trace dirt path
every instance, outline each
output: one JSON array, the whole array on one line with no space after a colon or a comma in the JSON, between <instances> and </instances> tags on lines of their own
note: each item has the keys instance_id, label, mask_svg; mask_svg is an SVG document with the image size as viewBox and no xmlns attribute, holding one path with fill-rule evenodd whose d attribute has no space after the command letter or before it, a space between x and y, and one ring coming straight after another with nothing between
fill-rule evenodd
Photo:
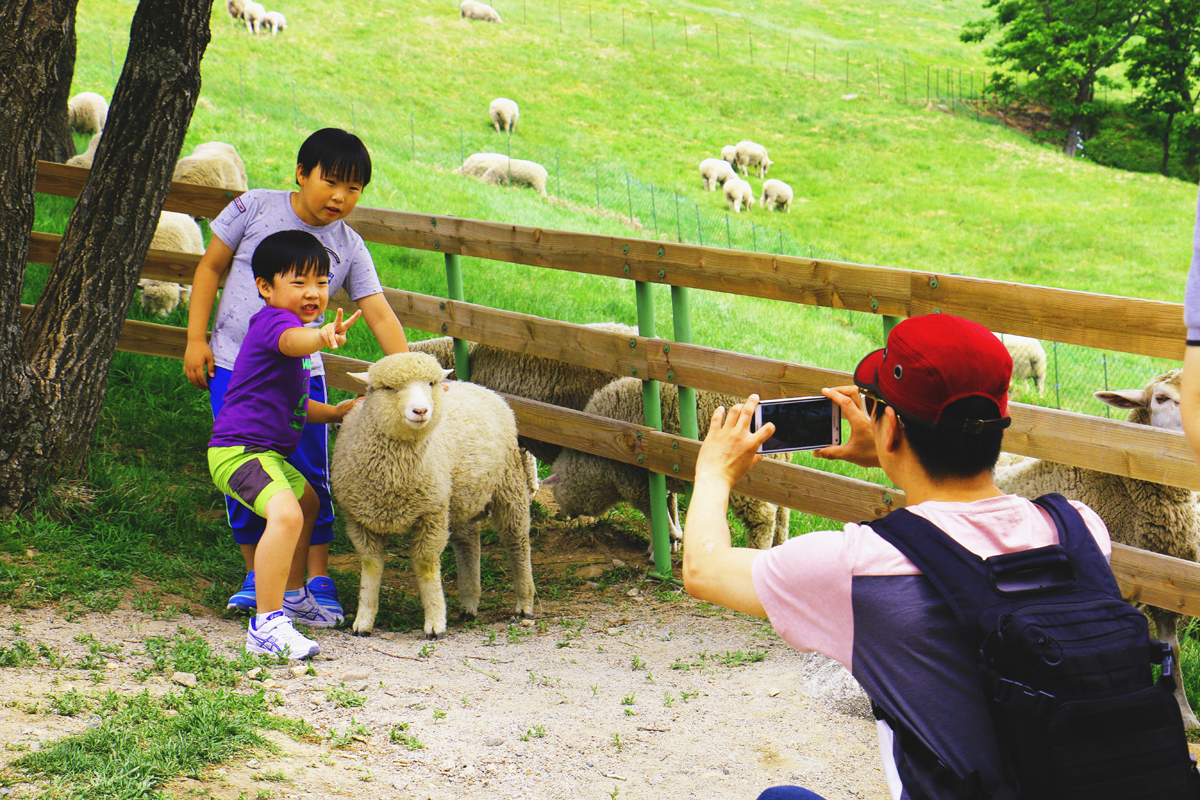
<instances>
[{"instance_id":1,"label":"dirt path","mask_svg":"<svg viewBox=\"0 0 1200 800\"><path fill-rule=\"evenodd\" d=\"M470 630L457 629L430 649L415 631L358 639L343 631L318 631L323 653L313 661L316 676L295 676L286 666L269 669L282 704L277 713L307 720L322 736L364 726L348 748L302 742L272 734L280 753L259 752L166 787L175 797L256 798L453 798L754 797L770 783L797 783L830 798L887 798L869 713L841 667L793 652L760 620L718 613L685 597L669 603L617 588L591 590L541 611L536 625L523 627L501 620ZM166 621L129 609L66 620L53 609L1 613L0 647L12 647L16 641L41 642L74 663L89 651L78 639L89 633L102 645L120 645L102 684L94 684L87 669L7 668L0 671L0 740L8 744L3 762L85 727L88 719L47 714L46 696L78 689L81 693L167 691L169 679L155 676L139 682L133 672L149 666L142 641L194 630L226 656L244 640L244 620L180 615ZM360 708L338 708L325 693L342 685L367 698ZM424 748L411 749L388 736L402 722ZM11 786L7 797L36 797L36 786Z\"/></svg>"}]
</instances>

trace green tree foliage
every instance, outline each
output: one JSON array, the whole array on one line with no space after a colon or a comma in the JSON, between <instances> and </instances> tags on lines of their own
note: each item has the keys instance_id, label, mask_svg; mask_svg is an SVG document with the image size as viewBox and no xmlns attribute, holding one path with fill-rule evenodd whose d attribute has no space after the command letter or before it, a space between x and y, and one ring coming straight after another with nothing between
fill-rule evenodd
<instances>
[{"instance_id":1,"label":"green tree foliage","mask_svg":"<svg viewBox=\"0 0 1200 800\"><path fill-rule=\"evenodd\" d=\"M1064 153L1073 157L1085 128L1098 111L1094 101L1095 87L1111 83L1100 71L1118 62L1126 44L1138 32L1149 11L1150 0L984 0L983 7L995 10L992 17L968 23L959 37L966 43L980 43L995 31L999 36L985 52L990 64L1006 67L1007 73L993 76L989 88L1008 101L1019 100L1041 103L1050 108L1053 118L1068 125ZM1027 74L1028 81L1019 86L1015 74Z\"/></svg>"},{"instance_id":2,"label":"green tree foliage","mask_svg":"<svg viewBox=\"0 0 1200 800\"><path fill-rule=\"evenodd\" d=\"M1196 99L1192 88L1200 76L1200 0L1155 0L1142 26L1140 41L1130 46L1125 55L1126 75L1132 86L1141 92L1132 104L1137 111L1165 115L1165 121L1161 128L1162 152L1161 174L1168 175L1172 133L1177 129L1182 133L1187 151L1185 160L1189 167L1194 165L1200 144L1200 126L1194 116Z\"/></svg>"}]
</instances>

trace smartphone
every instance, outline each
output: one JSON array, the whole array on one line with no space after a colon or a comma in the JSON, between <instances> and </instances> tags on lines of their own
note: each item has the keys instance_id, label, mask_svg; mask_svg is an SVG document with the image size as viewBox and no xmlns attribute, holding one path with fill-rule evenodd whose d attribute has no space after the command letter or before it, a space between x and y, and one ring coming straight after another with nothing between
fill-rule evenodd
<instances>
[{"instance_id":1,"label":"smartphone","mask_svg":"<svg viewBox=\"0 0 1200 800\"><path fill-rule=\"evenodd\" d=\"M771 438L761 445L758 452L766 454L823 448L840 443L841 435L840 407L824 396L812 396L760 401L755 410L751 426L752 433L767 423L774 423L775 431Z\"/></svg>"}]
</instances>

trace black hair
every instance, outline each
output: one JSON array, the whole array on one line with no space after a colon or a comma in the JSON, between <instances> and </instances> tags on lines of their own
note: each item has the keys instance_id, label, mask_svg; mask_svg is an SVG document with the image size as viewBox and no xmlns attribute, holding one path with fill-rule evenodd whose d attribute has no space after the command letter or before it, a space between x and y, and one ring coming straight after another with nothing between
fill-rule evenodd
<instances>
[{"instance_id":1,"label":"black hair","mask_svg":"<svg viewBox=\"0 0 1200 800\"><path fill-rule=\"evenodd\" d=\"M969 433L948 428L932 428L910 421L904 423L903 434L923 469L933 482L956 478L969 478L993 469L1001 451L1004 430ZM998 407L994 401L982 397L974 396L960 399L946 406L942 413L943 417L991 420L1000 416ZM884 404L876 404L875 417L882 417Z\"/></svg>"},{"instance_id":2,"label":"black hair","mask_svg":"<svg viewBox=\"0 0 1200 800\"><path fill-rule=\"evenodd\" d=\"M302 230L282 230L269 235L256 247L251 260L252 273L255 279L261 278L271 284L277 275L286 275L293 272L300 278L312 273L323 276L329 276L331 263L328 252L322 243L310 233Z\"/></svg>"},{"instance_id":3,"label":"black hair","mask_svg":"<svg viewBox=\"0 0 1200 800\"><path fill-rule=\"evenodd\" d=\"M370 155L364 143L355 135L338 128L325 128L312 133L301 146L297 158L297 162L303 174L308 176L316 166L320 166L323 174L333 179L358 184L364 187L370 183L372 167Z\"/></svg>"}]
</instances>

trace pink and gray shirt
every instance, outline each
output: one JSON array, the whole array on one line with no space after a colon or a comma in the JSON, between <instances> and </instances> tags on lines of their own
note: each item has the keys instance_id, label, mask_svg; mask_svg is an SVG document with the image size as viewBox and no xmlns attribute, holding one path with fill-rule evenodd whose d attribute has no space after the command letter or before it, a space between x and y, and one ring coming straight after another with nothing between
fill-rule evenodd
<instances>
[{"instance_id":1,"label":"pink and gray shirt","mask_svg":"<svg viewBox=\"0 0 1200 800\"><path fill-rule=\"evenodd\" d=\"M752 566L753 585L774 628L784 640L799 650L820 652L842 663L875 701L894 719L902 720L947 764L964 775L978 769L984 779L999 778L1001 769L976 660L950 607L907 558L872 531L868 524L847 524L842 531L813 532L793 539L758 556ZM1057 543L1057 532L1048 514L1028 500L1010 495L967 503L925 502L908 509L934 523L969 550L984 558ZM881 749L894 798L909 798L896 779L896 765L903 757L885 724L880 723ZM1106 527L1093 510L1073 501L1107 559L1111 546ZM932 799L949 800L951 794L915 763L904 764Z\"/></svg>"}]
</instances>

